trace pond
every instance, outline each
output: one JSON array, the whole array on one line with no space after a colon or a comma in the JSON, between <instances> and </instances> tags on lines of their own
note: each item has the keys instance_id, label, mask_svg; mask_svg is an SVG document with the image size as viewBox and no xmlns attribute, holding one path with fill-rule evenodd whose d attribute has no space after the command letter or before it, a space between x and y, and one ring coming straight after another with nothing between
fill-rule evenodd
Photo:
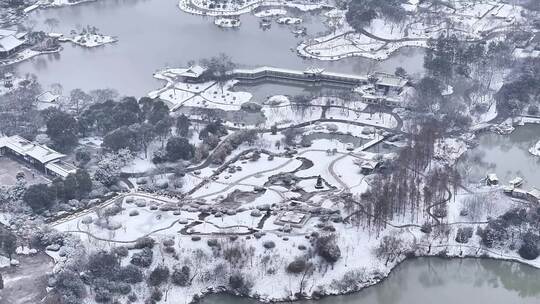
<instances>
[{"instance_id":1,"label":"pond","mask_svg":"<svg viewBox=\"0 0 540 304\"><path fill-rule=\"evenodd\" d=\"M309 85L294 83L282 83L271 81L263 81L265 82L251 83L241 83L233 87L234 91L241 91L250 92L253 96L252 101L259 103L264 103L270 97L277 95L286 95L292 97L301 95L308 96L340 96L343 94L350 94L352 89L351 87L339 87L323 85Z\"/></svg>"},{"instance_id":2,"label":"pond","mask_svg":"<svg viewBox=\"0 0 540 304\"><path fill-rule=\"evenodd\" d=\"M221 29L213 24L213 18L192 15L182 12L177 6L178 0L109 0L92 2L75 6L34 11L28 18L34 21L37 29L52 30L43 23L46 18L55 18L59 20L59 25L51 31L69 34L71 30L88 25L96 26L102 34L117 36L119 41L113 44L91 49L65 44L62 52L58 54L39 56L16 66L19 73L34 73L45 88L54 83L61 84L65 93L75 88L87 90L103 88L115 88L122 94L140 96L162 85L151 76L156 70L166 67L185 66L188 61L211 57L221 53L229 54L240 66L249 67L266 65L287 68L303 69L313 66L322 67L332 71L348 73L358 73L375 70L393 72L397 66L402 66L410 73L421 73L424 51L420 49L403 49L386 61L380 62L359 58L352 58L331 62L301 59L294 50L303 38L294 36L289 27L273 23L270 30L263 31L259 26L259 19L250 14L241 16L242 27L235 29ZM326 30L319 12L304 16L309 35L314 37Z\"/></svg>"},{"instance_id":3,"label":"pond","mask_svg":"<svg viewBox=\"0 0 540 304\"><path fill-rule=\"evenodd\" d=\"M406 261L395 269L387 280L360 292L342 296L327 297L316 301L300 301L294 303L303 304L421 304L435 303L440 304L473 303L505 304L514 303L526 304L540 303L540 270L517 263L484 259L454 259L450 260L438 258L420 258ZM213 295L204 298L200 303L205 304L253 304L260 303L255 300L224 295Z\"/></svg>"},{"instance_id":4,"label":"pond","mask_svg":"<svg viewBox=\"0 0 540 304\"><path fill-rule=\"evenodd\" d=\"M470 181L479 181L489 173L496 173L500 180L504 185L517 176L522 177L525 181L524 187L535 187L540 188L540 157L534 156L527 151L540 139L540 125L536 124L526 124L526 125L518 127L509 135L502 135L490 132L478 135L478 139L479 145L466 153L460 161L461 169L469 177Z\"/></svg>"}]
</instances>

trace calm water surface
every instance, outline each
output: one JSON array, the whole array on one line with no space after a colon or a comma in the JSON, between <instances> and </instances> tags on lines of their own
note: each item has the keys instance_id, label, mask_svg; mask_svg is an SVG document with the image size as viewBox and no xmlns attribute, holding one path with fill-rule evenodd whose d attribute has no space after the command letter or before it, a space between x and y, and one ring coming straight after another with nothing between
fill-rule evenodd
<instances>
[{"instance_id":1,"label":"calm water surface","mask_svg":"<svg viewBox=\"0 0 540 304\"><path fill-rule=\"evenodd\" d=\"M407 261L396 268L389 278L381 283L357 293L349 295L324 298L316 301L306 301L294 302L300 304L442 304L471 304L478 303L501 304L540 304L540 270L528 266L510 262L476 259L459 259L447 260L436 258L422 258ZM222 295L214 295L205 298L201 303L206 304L255 304L259 302L253 300Z\"/></svg>"},{"instance_id":2,"label":"calm water surface","mask_svg":"<svg viewBox=\"0 0 540 304\"><path fill-rule=\"evenodd\" d=\"M125 95L143 95L161 84L152 78L152 73L164 67L183 66L190 60L210 57L223 52L232 56L233 60L243 66L253 66L268 65L282 67L303 69L311 66L323 67L333 71L346 72L359 72L371 70L379 70L393 72L397 66L402 66L411 73L422 72L423 51L418 49L404 49L388 60L380 62L358 58L353 58L332 62L326 62L302 59L292 51L302 39L294 36L290 27L273 24L270 30L264 31L259 28L259 19L251 15L241 16L242 26L237 29L221 29L213 24L213 18L190 15L182 12L177 6L177 0L103 0L76 6L36 11L28 17L36 22L36 27L49 31L49 27L43 23L46 18L56 18L61 22L53 31L68 34L71 30L81 26L91 25L97 27L101 33L118 37L118 43L93 49L86 49L68 44L64 44L64 50L59 54L38 57L17 66L20 73L34 73L45 87L54 83L61 83L65 92L75 88L81 88L85 90L100 88L114 88ZM318 13L304 15L308 33L315 36L326 30Z\"/></svg>"},{"instance_id":3,"label":"calm water surface","mask_svg":"<svg viewBox=\"0 0 540 304\"><path fill-rule=\"evenodd\" d=\"M467 173L471 180L479 180L485 177L487 173L496 173L501 181L505 183L517 176L524 178L526 183L524 187L535 187L540 188L540 158L532 155L528 151L540 138L540 125L536 124L528 124L517 128L510 135L501 135L490 132L478 135L479 145L465 154L461 164Z\"/></svg>"}]
</instances>

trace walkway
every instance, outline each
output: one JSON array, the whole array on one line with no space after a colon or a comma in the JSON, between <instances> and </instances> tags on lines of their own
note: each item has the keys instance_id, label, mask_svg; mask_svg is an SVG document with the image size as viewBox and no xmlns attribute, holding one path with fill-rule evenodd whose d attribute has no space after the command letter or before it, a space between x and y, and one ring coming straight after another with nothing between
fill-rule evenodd
<instances>
[{"instance_id":1,"label":"walkway","mask_svg":"<svg viewBox=\"0 0 540 304\"><path fill-rule=\"evenodd\" d=\"M339 192L348 192L351 188L341 179L341 175L337 174L334 169L335 164L339 161L347 157L347 156L351 156L356 152L364 151L377 144L383 141L383 140L387 138L383 136L376 136L376 138L363 145L355 150L341 156L332 161L329 166L328 169L329 172L336 181L338 182L341 187L341 191Z\"/></svg>"}]
</instances>

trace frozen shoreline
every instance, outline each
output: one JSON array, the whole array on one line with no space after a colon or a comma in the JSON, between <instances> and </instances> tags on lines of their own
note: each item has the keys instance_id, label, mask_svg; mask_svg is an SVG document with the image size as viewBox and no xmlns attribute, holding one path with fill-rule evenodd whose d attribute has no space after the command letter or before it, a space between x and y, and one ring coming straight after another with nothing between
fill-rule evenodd
<instances>
[{"instance_id":1,"label":"frozen shoreline","mask_svg":"<svg viewBox=\"0 0 540 304\"><path fill-rule=\"evenodd\" d=\"M99 47L108 44L114 43L118 41L118 39L112 36L103 35L99 34L81 34L83 35L78 35L71 37L65 37L59 38L59 42L70 42L76 45L88 48Z\"/></svg>"},{"instance_id":2,"label":"frozen shoreline","mask_svg":"<svg viewBox=\"0 0 540 304\"><path fill-rule=\"evenodd\" d=\"M249 13L258 8L264 6L294 8L305 12L320 9L328 6L323 4L296 3L292 2L273 0L255 0L241 7L238 7L232 10L218 9L213 9L203 6L202 2L193 0L179 0L178 7L184 12L197 15L212 16L216 17L223 16L236 16Z\"/></svg>"},{"instance_id":3,"label":"frozen shoreline","mask_svg":"<svg viewBox=\"0 0 540 304\"><path fill-rule=\"evenodd\" d=\"M390 271L385 275L381 277L373 278L371 282L367 283L361 287L352 289L344 292L335 292L337 293L330 292L322 294L317 294L316 297L311 296L299 298L285 298L267 299L256 296L247 296L232 292L227 289L222 289L209 291L194 295L188 304L194 304L199 303L201 299L213 295L225 294L244 298L253 299L264 303L285 302L295 302L307 300L319 300L328 297L336 297L360 293L366 289L382 283L390 277L396 269L404 263L410 260L425 258L437 258L445 260L476 259L482 260L484 259L504 262L502 261L517 263L533 267L540 270L540 265L528 263L526 260L520 259L505 258L482 255L444 256L434 254L432 255L423 255L408 257L404 258L391 267Z\"/></svg>"},{"instance_id":4,"label":"frozen shoreline","mask_svg":"<svg viewBox=\"0 0 540 304\"><path fill-rule=\"evenodd\" d=\"M48 51L36 51L28 49L25 50L20 52L16 58L4 60L5 61L0 62L0 66L7 66L22 62L33 58L34 57L41 55L52 54L61 52L62 48L62 47L57 48L59 49Z\"/></svg>"}]
</instances>

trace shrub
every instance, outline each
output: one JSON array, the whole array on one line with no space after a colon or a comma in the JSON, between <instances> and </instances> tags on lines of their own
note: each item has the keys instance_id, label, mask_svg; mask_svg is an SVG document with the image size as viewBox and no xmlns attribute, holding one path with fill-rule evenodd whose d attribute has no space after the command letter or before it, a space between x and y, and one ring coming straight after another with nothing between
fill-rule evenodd
<instances>
[{"instance_id":1,"label":"shrub","mask_svg":"<svg viewBox=\"0 0 540 304\"><path fill-rule=\"evenodd\" d=\"M157 301L157 302L161 301L162 297L163 297L163 293L158 289L157 288L152 291L151 298L153 301Z\"/></svg>"},{"instance_id":2,"label":"shrub","mask_svg":"<svg viewBox=\"0 0 540 304\"><path fill-rule=\"evenodd\" d=\"M123 282L115 282L114 287L114 291L123 295L126 295L130 293L131 291L131 285Z\"/></svg>"},{"instance_id":3,"label":"shrub","mask_svg":"<svg viewBox=\"0 0 540 304\"><path fill-rule=\"evenodd\" d=\"M249 279L244 277L241 273L233 273L229 278L229 285L232 289L240 294L245 295L249 294L250 291L253 286L253 282Z\"/></svg>"},{"instance_id":4,"label":"shrub","mask_svg":"<svg viewBox=\"0 0 540 304\"><path fill-rule=\"evenodd\" d=\"M133 284L137 283L142 282L143 278L143 274L141 270L137 267L133 265L128 265L120 268L117 274L117 280L128 283Z\"/></svg>"},{"instance_id":5,"label":"shrub","mask_svg":"<svg viewBox=\"0 0 540 304\"><path fill-rule=\"evenodd\" d=\"M110 278L114 276L119 266L119 261L115 254L102 251L89 255L88 262L86 267L89 275L95 278L98 277Z\"/></svg>"},{"instance_id":6,"label":"shrub","mask_svg":"<svg viewBox=\"0 0 540 304\"><path fill-rule=\"evenodd\" d=\"M537 258L540 254L539 250L537 245L528 243L524 243L520 248L518 251L519 255L523 258L529 260L533 260Z\"/></svg>"},{"instance_id":7,"label":"shrub","mask_svg":"<svg viewBox=\"0 0 540 304\"><path fill-rule=\"evenodd\" d=\"M111 217L116 215L120 213L123 209L121 206L117 205L113 205L113 206L106 208L102 210L102 216L107 217Z\"/></svg>"},{"instance_id":8,"label":"shrub","mask_svg":"<svg viewBox=\"0 0 540 304\"><path fill-rule=\"evenodd\" d=\"M165 247L164 250L164 252L171 254L174 254L176 251L174 247Z\"/></svg>"},{"instance_id":9,"label":"shrub","mask_svg":"<svg viewBox=\"0 0 540 304\"><path fill-rule=\"evenodd\" d=\"M523 236L523 243L518 251L518 252L522 258L529 260L531 260L535 259L540 255L540 251L538 247L540 241L540 237L532 232L530 231Z\"/></svg>"},{"instance_id":10,"label":"shrub","mask_svg":"<svg viewBox=\"0 0 540 304\"><path fill-rule=\"evenodd\" d=\"M336 237L333 233L332 235L321 236L317 238L316 245L316 250L317 254L326 260L327 262L332 263L336 262L341 256L341 252L339 247L336 242Z\"/></svg>"},{"instance_id":11,"label":"shrub","mask_svg":"<svg viewBox=\"0 0 540 304\"><path fill-rule=\"evenodd\" d=\"M137 239L135 244L134 247L136 249L150 248L151 250L155 244L155 240L150 237L144 237Z\"/></svg>"},{"instance_id":12,"label":"shrub","mask_svg":"<svg viewBox=\"0 0 540 304\"><path fill-rule=\"evenodd\" d=\"M134 265L141 267L148 267L152 264L153 256L153 252L152 250L148 248L144 248L142 251L134 254L133 255L130 262Z\"/></svg>"},{"instance_id":13,"label":"shrub","mask_svg":"<svg viewBox=\"0 0 540 304\"><path fill-rule=\"evenodd\" d=\"M61 295L65 298L73 298L80 299L84 297L86 293L85 285L78 274L73 271L69 270L65 270L61 272L56 276L56 281L55 290Z\"/></svg>"},{"instance_id":14,"label":"shrub","mask_svg":"<svg viewBox=\"0 0 540 304\"><path fill-rule=\"evenodd\" d=\"M286 269L288 271L287 272L296 274L304 272L307 266L305 259L301 258L297 258L288 265Z\"/></svg>"},{"instance_id":15,"label":"shrub","mask_svg":"<svg viewBox=\"0 0 540 304\"><path fill-rule=\"evenodd\" d=\"M275 248L276 245L275 242L271 241L267 241L263 243L263 247L267 249L270 249Z\"/></svg>"},{"instance_id":16,"label":"shrub","mask_svg":"<svg viewBox=\"0 0 540 304\"><path fill-rule=\"evenodd\" d=\"M163 245L166 247L169 247L174 246L175 242L174 243L174 239L167 239L163 241Z\"/></svg>"},{"instance_id":17,"label":"shrub","mask_svg":"<svg viewBox=\"0 0 540 304\"><path fill-rule=\"evenodd\" d=\"M190 278L190 269L188 266L184 266L180 268L176 268L173 272L171 279L174 284L180 286L186 286L189 284Z\"/></svg>"},{"instance_id":18,"label":"shrub","mask_svg":"<svg viewBox=\"0 0 540 304\"><path fill-rule=\"evenodd\" d=\"M129 250L124 246L119 246L112 249L112 253L119 257L127 257L129 253Z\"/></svg>"},{"instance_id":19,"label":"shrub","mask_svg":"<svg viewBox=\"0 0 540 304\"><path fill-rule=\"evenodd\" d=\"M459 243L467 243L470 238L472 237L473 233L473 228L471 227L467 227L463 228L458 228L455 240Z\"/></svg>"},{"instance_id":20,"label":"shrub","mask_svg":"<svg viewBox=\"0 0 540 304\"><path fill-rule=\"evenodd\" d=\"M420 230L422 230L420 231L427 234L431 233L432 229L432 226L427 222L425 222L422 226Z\"/></svg>"},{"instance_id":21,"label":"shrub","mask_svg":"<svg viewBox=\"0 0 540 304\"><path fill-rule=\"evenodd\" d=\"M355 270L350 270L345 273L341 279L334 279L331 284L331 287L340 291L340 293L346 293L347 291L360 289L361 286L366 276L366 270L363 268Z\"/></svg>"},{"instance_id":22,"label":"shrub","mask_svg":"<svg viewBox=\"0 0 540 304\"><path fill-rule=\"evenodd\" d=\"M211 247L217 247L219 244L217 239L209 239L207 242L208 246Z\"/></svg>"},{"instance_id":23,"label":"shrub","mask_svg":"<svg viewBox=\"0 0 540 304\"><path fill-rule=\"evenodd\" d=\"M148 284L151 286L157 286L167 281L167 280L169 276L169 271L168 267L162 265L155 268L150 274L148 278Z\"/></svg>"}]
</instances>

